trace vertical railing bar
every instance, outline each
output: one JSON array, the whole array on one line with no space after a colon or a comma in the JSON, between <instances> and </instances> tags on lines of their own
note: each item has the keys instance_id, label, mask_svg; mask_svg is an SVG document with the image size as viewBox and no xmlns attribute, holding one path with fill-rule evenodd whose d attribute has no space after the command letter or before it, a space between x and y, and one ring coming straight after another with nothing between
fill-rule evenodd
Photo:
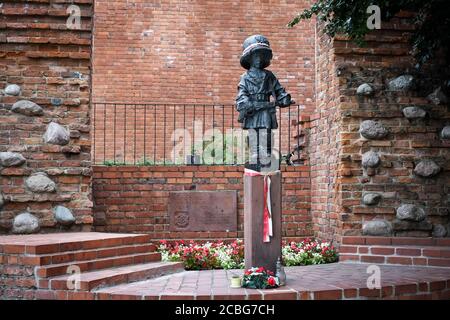
<instances>
[{"instance_id":1,"label":"vertical railing bar","mask_svg":"<svg viewBox=\"0 0 450 320\"><path fill-rule=\"evenodd\" d=\"M231 109L231 143L232 149L231 153L233 161L232 162L233 165L236 165L237 163L235 163L235 156L234 151L235 153L234 142L234 106L232 106ZM237 158L236 161L237 162Z\"/></svg>"},{"instance_id":2,"label":"vertical railing bar","mask_svg":"<svg viewBox=\"0 0 450 320\"><path fill-rule=\"evenodd\" d=\"M114 135L113 140L114 146L113 151L114 149L114 166L116 163L116 131L117 113L117 106L118 105L114 104Z\"/></svg>"},{"instance_id":3,"label":"vertical railing bar","mask_svg":"<svg viewBox=\"0 0 450 320\"><path fill-rule=\"evenodd\" d=\"M297 146L296 151L297 149L297 154L299 157L300 143L300 106L301 105L297 104L297 137Z\"/></svg>"},{"instance_id":4,"label":"vertical railing bar","mask_svg":"<svg viewBox=\"0 0 450 320\"><path fill-rule=\"evenodd\" d=\"M164 104L164 125L163 130L164 128L163 138L164 136L163 146L164 150L163 151L163 165L166 165L166 120L167 122L166 115L166 104Z\"/></svg>"},{"instance_id":5,"label":"vertical railing bar","mask_svg":"<svg viewBox=\"0 0 450 320\"><path fill-rule=\"evenodd\" d=\"M193 104L193 118L192 122L193 128L192 140L191 149L193 151L192 154L194 157L194 161L195 159L195 124L196 108L196 104Z\"/></svg>"},{"instance_id":6,"label":"vertical railing bar","mask_svg":"<svg viewBox=\"0 0 450 320\"><path fill-rule=\"evenodd\" d=\"M213 142L213 148L214 156L212 158L212 163L214 166L215 162L216 151L215 148L215 106L213 103L213 105L212 124Z\"/></svg>"},{"instance_id":7,"label":"vertical railing bar","mask_svg":"<svg viewBox=\"0 0 450 320\"><path fill-rule=\"evenodd\" d=\"M127 104L124 104L124 128L123 145L124 149L123 162L124 166L126 163L126 116Z\"/></svg>"},{"instance_id":8,"label":"vertical railing bar","mask_svg":"<svg viewBox=\"0 0 450 320\"><path fill-rule=\"evenodd\" d=\"M279 164L281 164L282 158L282 138L281 140L282 132L282 119L281 114L282 112L280 107L279 110L279 127L278 131L279 137Z\"/></svg>"},{"instance_id":9,"label":"vertical railing bar","mask_svg":"<svg viewBox=\"0 0 450 320\"><path fill-rule=\"evenodd\" d=\"M106 104L104 104L104 115L103 124L104 124L103 128L105 129L103 131L104 137L103 136L104 141L103 139L104 145L104 156L103 158L104 162L103 160L104 164L106 160Z\"/></svg>"},{"instance_id":10,"label":"vertical railing bar","mask_svg":"<svg viewBox=\"0 0 450 320\"><path fill-rule=\"evenodd\" d=\"M154 142L153 153L153 165L156 165L156 145L157 147L156 140L156 104L154 104L153 107L153 113L154 131L154 139L153 144Z\"/></svg>"},{"instance_id":11,"label":"vertical railing bar","mask_svg":"<svg viewBox=\"0 0 450 320\"><path fill-rule=\"evenodd\" d=\"M202 132L202 151L202 162L203 166L205 164L204 161L205 152L204 151L204 134L205 130L206 114L205 112L206 108L204 103L203 105L203 115Z\"/></svg>"},{"instance_id":12,"label":"vertical railing bar","mask_svg":"<svg viewBox=\"0 0 450 320\"><path fill-rule=\"evenodd\" d=\"M186 143L185 139L186 125L186 106L187 105L183 104L183 137L183 157L185 162L186 156Z\"/></svg>"},{"instance_id":13,"label":"vertical railing bar","mask_svg":"<svg viewBox=\"0 0 450 320\"><path fill-rule=\"evenodd\" d=\"M222 140L222 147L223 151L222 156L222 166L225 162L225 105L222 105Z\"/></svg>"},{"instance_id":14,"label":"vertical railing bar","mask_svg":"<svg viewBox=\"0 0 450 320\"><path fill-rule=\"evenodd\" d=\"M136 165L136 148L137 130L137 106L138 105L134 104L134 157L133 164Z\"/></svg>"},{"instance_id":15,"label":"vertical railing bar","mask_svg":"<svg viewBox=\"0 0 450 320\"><path fill-rule=\"evenodd\" d=\"M144 107L144 140L143 138L144 142L144 155L143 162L144 160L144 165L146 165L146 120L147 108L147 104L145 104Z\"/></svg>"},{"instance_id":16,"label":"vertical railing bar","mask_svg":"<svg viewBox=\"0 0 450 320\"><path fill-rule=\"evenodd\" d=\"M291 109L292 108L288 107L288 147L287 154L288 156L291 152L291 134L292 136L291 129Z\"/></svg>"},{"instance_id":17,"label":"vertical railing bar","mask_svg":"<svg viewBox=\"0 0 450 320\"><path fill-rule=\"evenodd\" d=\"M93 155L94 163L97 163L96 154L96 118L96 112L97 108L96 107L96 103L93 103Z\"/></svg>"},{"instance_id":18,"label":"vertical railing bar","mask_svg":"<svg viewBox=\"0 0 450 320\"><path fill-rule=\"evenodd\" d=\"M175 133L174 135L176 128L176 107L174 104L173 109L173 115L174 121L173 119L174 124L173 129L174 129L173 136L174 137L173 142L173 155L174 165L176 161L175 146L176 146Z\"/></svg>"}]
</instances>

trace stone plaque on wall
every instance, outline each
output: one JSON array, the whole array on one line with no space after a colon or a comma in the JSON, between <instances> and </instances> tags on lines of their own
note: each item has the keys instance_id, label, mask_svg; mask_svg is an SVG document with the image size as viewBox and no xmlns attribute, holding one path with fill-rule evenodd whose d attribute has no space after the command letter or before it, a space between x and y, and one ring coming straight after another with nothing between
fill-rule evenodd
<instances>
[{"instance_id":1,"label":"stone plaque on wall","mask_svg":"<svg viewBox=\"0 0 450 320\"><path fill-rule=\"evenodd\" d=\"M180 191L178 192L170 192L168 204L170 231L237 231L237 191Z\"/></svg>"}]
</instances>

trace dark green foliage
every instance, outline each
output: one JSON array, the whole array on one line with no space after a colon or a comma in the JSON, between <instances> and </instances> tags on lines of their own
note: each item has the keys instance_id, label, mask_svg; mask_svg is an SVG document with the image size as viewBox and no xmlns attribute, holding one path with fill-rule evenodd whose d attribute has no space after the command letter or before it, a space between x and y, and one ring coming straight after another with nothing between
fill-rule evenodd
<instances>
[{"instance_id":1,"label":"dark green foliage","mask_svg":"<svg viewBox=\"0 0 450 320\"><path fill-rule=\"evenodd\" d=\"M426 1L422 0L318 0L309 8L298 14L293 20L289 22L288 26L292 27L304 19L310 19L313 15L317 16L319 20L325 22L325 32L332 37L338 33L342 33L348 36L356 42L359 46L364 46L364 36L370 31L367 27L367 18L371 15L365 11L371 5L378 5L381 10L381 15L382 21L387 21L401 10L416 12L417 14L413 21L416 26L416 29L411 38L412 49L411 53L417 60L419 67L429 60L434 57L438 50L442 50L445 58L449 56L450 40L450 0L430 0Z\"/></svg>"}]
</instances>

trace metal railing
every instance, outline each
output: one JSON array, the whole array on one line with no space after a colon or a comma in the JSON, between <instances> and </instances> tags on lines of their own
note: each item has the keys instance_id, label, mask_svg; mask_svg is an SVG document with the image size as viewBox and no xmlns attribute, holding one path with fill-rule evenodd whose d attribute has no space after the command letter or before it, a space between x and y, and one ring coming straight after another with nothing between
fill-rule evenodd
<instances>
[{"instance_id":1,"label":"metal railing","mask_svg":"<svg viewBox=\"0 0 450 320\"><path fill-rule=\"evenodd\" d=\"M241 129L241 125L237 120L238 113L233 105L181 104L106 103L96 101L92 106L93 148L92 155L94 164L107 165L184 165L188 164L207 165L242 165L248 160L248 149L246 141L247 131ZM303 136L298 125L301 111L300 104L286 108L277 108L278 130L273 130L274 136L274 150L280 152L282 163L292 164L301 162L300 154Z\"/></svg>"}]
</instances>

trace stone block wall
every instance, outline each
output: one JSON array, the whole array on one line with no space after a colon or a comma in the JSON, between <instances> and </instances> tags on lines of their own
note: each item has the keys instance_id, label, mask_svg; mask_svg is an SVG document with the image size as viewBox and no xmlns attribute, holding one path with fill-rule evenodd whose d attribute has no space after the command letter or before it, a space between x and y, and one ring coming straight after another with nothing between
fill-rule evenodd
<instances>
[{"instance_id":1,"label":"stone block wall","mask_svg":"<svg viewBox=\"0 0 450 320\"><path fill-rule=\"evenodd\" d=\"M137 167L133 166L121 167L94 166L93 195L95 200L94 209L95 218L94 222L96 231L116 232L149 233L153 239L221 239L243 237L243 166L153 166ZM237 224L238 228L237 232L214 232L206 230L195 232L179 232L169 231L168 199L170 191L182 191L184 190L211 191L234 190L238 192ZM310 212L310 185L309 168L305 166L282 166L282 181L283 237L300 238L312 235Z\"/></svg>"},{"instance_id":2,"label":"stone block wall","mask_svg":"<svg viewBox=\"0 0 450 320\"><path fill-rule=\"evenodd\" d=\"M52 232L62 230L91 230L92 220L90 134L90 106L91 48L93 1L88 0L72 1L4 1L0 7L0 192L0 233ZM71 11L67 8L74 4L81 10L80 27L67 23Z\"/></svg>"},{"instance_id":3,"label":"stone block wall","mask_svg":"<svg viewBox=\"0 0 450 320\"><path fill-rule=\"evenodd\" d=\"M410 46L407 40L413 27L411 21L412 14L402 13L388 23L382 23L382 28L367 36L367 47L361 48L341 36L331 41L327 38L320 38L318 47L330 50L319 52L318 81L322 81L321 65L326 66L329 87L323 90L319 84L317 112L311 123L310 150L312 189L312 213L316 236L339 240L342 235L349 235L441 237L449 235L450 144L449 139L450 110L448 106L448 89L449 69L437 59L419 71L414 68L414 61L409 53ZM323 201L316 206L315 199L319 196L315 189L320 189Z\"/></svg>"}]
</instances>

